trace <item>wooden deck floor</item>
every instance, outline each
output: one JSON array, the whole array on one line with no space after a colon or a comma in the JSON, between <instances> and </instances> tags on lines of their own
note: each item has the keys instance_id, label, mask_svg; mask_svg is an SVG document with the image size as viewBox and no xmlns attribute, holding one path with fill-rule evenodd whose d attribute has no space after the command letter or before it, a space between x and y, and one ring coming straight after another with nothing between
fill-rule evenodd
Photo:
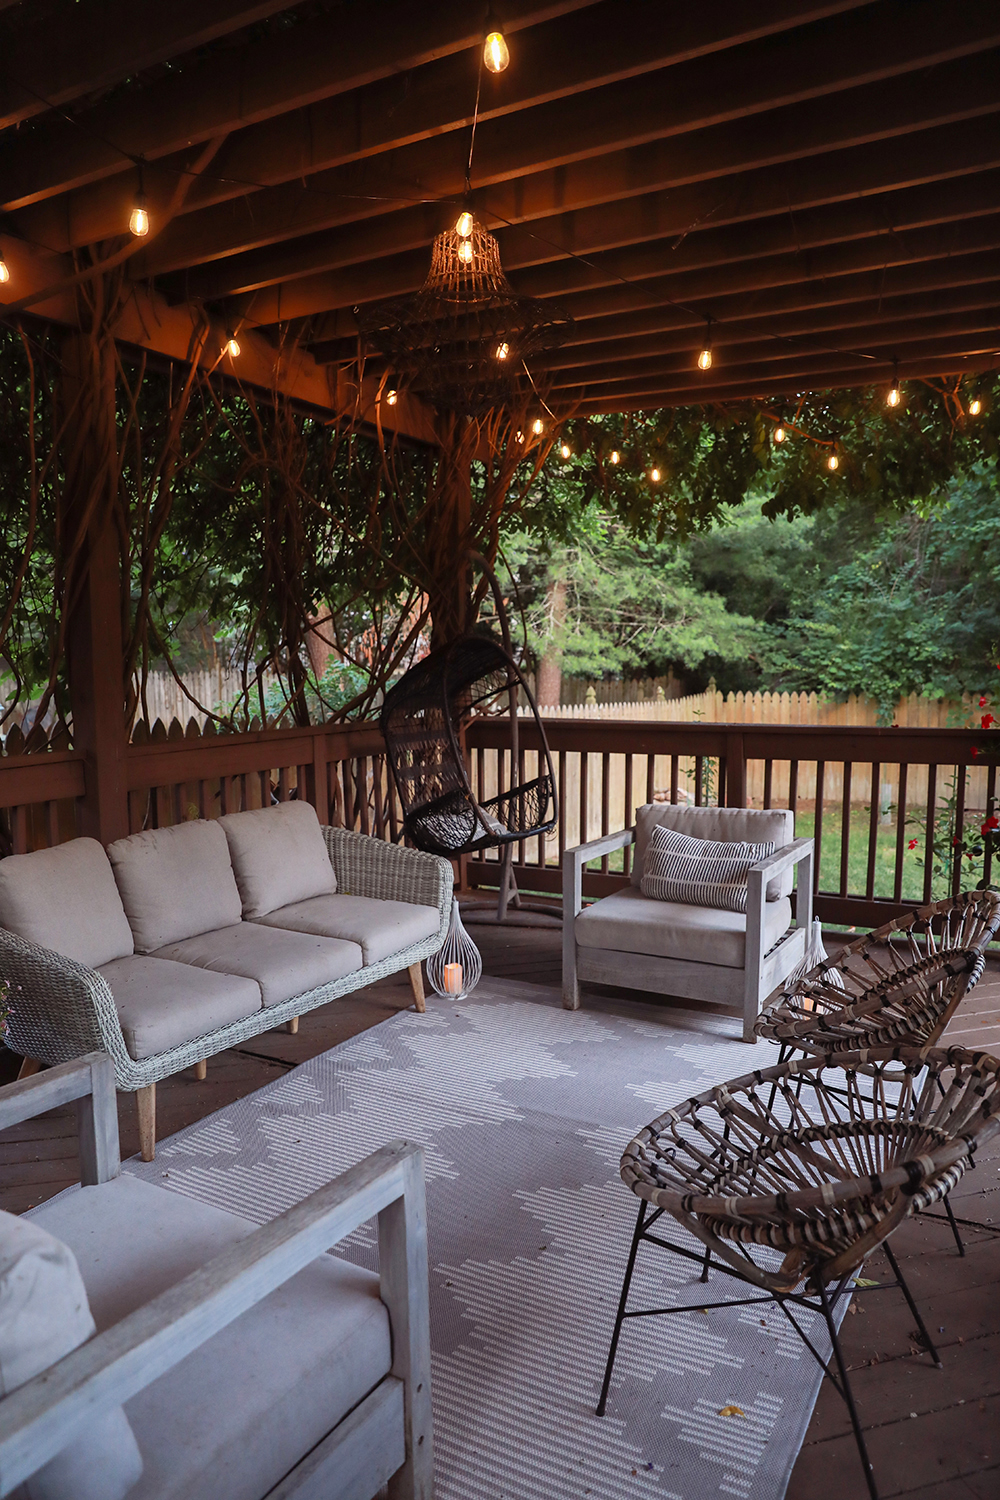
<instances>
[{"instance_id":1,"label":"wooden deck floor","mask_svg":"<svg viewBox=\"0 0 1000 1500\"><path fill-rule=\"evenodd\" d=\"M843 1326L843 1343L883 1500L902 1494L915 1500L1000 1500L1000 1145L985 1150L951 1199L966 1236L967 1254L959 1258L947 1223L923 1218L902 1226L892 1243L941 1353L944 1368L938 1371L913 1341L913 1321L898 1291L860 1293ZM298 1036L270 1032L210 1061L207 1081L199 1083L189 1074L168 1080L158 1087L158 1134L162 1138L254 1090L296 1064L373 1025L411 1002L406 975L377 984L349 999L303 1017ZM0 1207L19 1213L77 1179L74 1113L63 1110L0 1135ZM830 1384L825 1382L787 1493L789 1500L850 1500L867 1494L844 1406ZM475 929L487 973L548 985L559 984L561 934L550 927L495 928L479 925ZM1000 961L992 960L986 976L949 1029L945 1041L992 1050L1000 1047ZM138 1150L133 1099L119 1096L123 1156ZM0 1050L0 1083L14 1077L18 1060ZM868 1261L870 1279L888 1276L884 1259L877 1254Z\"/></svg>"}]
</instances>

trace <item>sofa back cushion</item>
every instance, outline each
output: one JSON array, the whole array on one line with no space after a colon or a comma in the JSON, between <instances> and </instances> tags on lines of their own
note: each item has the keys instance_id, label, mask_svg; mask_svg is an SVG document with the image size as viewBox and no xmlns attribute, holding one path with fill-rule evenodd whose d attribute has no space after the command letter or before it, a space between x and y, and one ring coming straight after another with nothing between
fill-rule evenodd
<instances>
[{"instance_id":1,"label":"sofa back cushion","mask_svg":"<svg viewBox=\"0 0 1000 1500\"><path fill-rule=\"evenodd\" d=\"M644 862L652 827L663 826L691 836L721 842L772 843L776 851L794 840L794 811L787 809L756 809L701 807L652 802L639 808L636 815L635 851L630 884L641 887ZM794 874L789 869L768 882L765 895L768 901L791 894Z\"/></svg>"},{"instance_id":2,"label":"sofa back cushion","mask_svg":"<svg viewBox=\"0 0 1000 1500\"><path fill-rule=\"evenodd\" d=\"M95 1325L76 1260L69 1248L36 1223L0 1211L0 1395L7 1395L54 1364L95 1334ZM132 1430L120 1406L90 1419L64 1449L35 1473L18 1492L31 1500L121 1500L142 1475L142 1461Z\"/></svg>"},{"instance_id":3,"label":"sofa back cushion","mask_svg":"<svg viewBox=\"0 0 1000 1500\"><path fill-rule=\"evenodd\" d=\"M134 939L135 951L144 955L172 943L241 921L240 895L230 860L227 840L218 822L198 820L139 833L110 844L108 854Z\"/></svg>"},{"instance_id":4,"label":"sofa back cushion","mask_svg":"<svg viewBox=\"0 0 1000 1500\"><path fill-rule=\"evenodd\" d=\"M79 838L54 847L0 860L0 926L23 938L92 968L133 953L132 935L107 856L99 842L89 838Z\"/></svg>"},{"instance_id":5,"label":"sofa back cushion","mask_svg":"<svg viewBox=\"0 0 1000 1500\"><path fill-rule=\"evenodd\" d=\"M285 905L336 892L336 881L326 844L315 809L305 801L290 801L268 808L226 815L219 820L228 840L232 863L242 899L242 914L247 919L259 918Z\"/></svg>"}]
</instances>

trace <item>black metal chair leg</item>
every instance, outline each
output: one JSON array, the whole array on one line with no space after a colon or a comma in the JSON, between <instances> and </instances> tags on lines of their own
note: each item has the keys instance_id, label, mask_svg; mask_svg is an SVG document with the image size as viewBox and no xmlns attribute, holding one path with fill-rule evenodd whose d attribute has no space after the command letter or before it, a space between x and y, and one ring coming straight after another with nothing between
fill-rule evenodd
<instances>
[{"instance_id":1,"label":"black metal chair leg","mask_svg":"<svg viewBox=\"0 0 1000 1500\"><path fill-rule=\"evenodd\" d=\"M950 1203L950 1195L946 1195L943 1201L944 1206L955 1240L959 1255L964 1258L966 1252L964 1242L962 1237Z\"/></svg>"},{"instance_id":2,"label":"black metal chair leg","mask_svg":"<svg viewBox=\"0 0 1000 1500\"><path fill-rule=\"evenodd\" d=\"M702 1270L699 1279L703 1283L707 1283L709 1278L709 1269L711 1257L711 1246L706 1246Z\"/></svg>"},{"instance_id":3,"label":"black metal chair leg","mask_svg":"<svg viewBox=\"0 0 1000 1500\"><path fill-rule=\"evenodd\" d=\"M900 1268L895 1256L887 1240L882 1245L897 1283L902 1291L912 1314L915 1318L920 1336L938 1368L942 1368L942 1362Z\"/></svg>"},{"instance_id":4,"label":"black metal chair leg","mask_svg":"<svg viewBox=\"0 0 1000 1500\"><path fill-rule=\"evenodd\" d=\"M596 1412L599 1417L604 1415L619 1340L638 1248L644 1224L647 1204L640 1198L639 1212L629 1254L600 1397Z\"/></svg>"},{"instance_id":5,"label":"black metal chair leg","mask_svg":"<svg viewBox=\"0 0 1000 1500\"><path fill-rule=\"evenodd\" d=\"M871 1500L879 1500L873 1469L868 1454L848 1375L847 1367L845 1362L825 1285L821 1281L819 1292L841 1384L841 1391L848 1409L856 1442L866 1479Z\"/></svg>"}]
</instances>

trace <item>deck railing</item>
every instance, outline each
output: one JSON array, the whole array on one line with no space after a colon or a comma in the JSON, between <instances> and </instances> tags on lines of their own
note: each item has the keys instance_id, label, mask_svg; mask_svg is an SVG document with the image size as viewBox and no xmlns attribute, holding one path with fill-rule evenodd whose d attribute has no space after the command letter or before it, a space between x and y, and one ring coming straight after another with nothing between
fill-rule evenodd
<instances>
[{"instance_id":1,"label":"deck railing","mask_svg":"<svg viewBox=\"0 0 1000 1500\"><path fill-rule=\"evenodd\" d=\"M561 819L551 834L517 846L516 867L521 888L557 896L561 889L561 858L565 847L632 824L637 806L651 800L793 808L797 832L817 839L817 914L835 925L876 925L902 910L993 877L990 839L971 860L981 822L996 806L996 765L977 764L971 750L984 736L971 730L571 721L547 723L558 784ZM314 803L323 819L383 838L397 839L402 819L387 773L382 737L375 725L315 726L226 735L174 723L137 731L125 754L131 831L303 796ZM85 757L71 749L38 748L32 753L0 754L0 853L15 853L64 841L77 832L76 801L86 790ZM509 727L504 719L477 721L467 734L473 783L483 799L511 786ZM585 891L594 896L620 887L630 876L628 852L605 858L585 875ZM497 885L498 861L490 855L463 861L462 878L469 887ZM533 724L521 722L518 779L530 779L537 766L538 739Z\"/></svg>"}]
</instances>

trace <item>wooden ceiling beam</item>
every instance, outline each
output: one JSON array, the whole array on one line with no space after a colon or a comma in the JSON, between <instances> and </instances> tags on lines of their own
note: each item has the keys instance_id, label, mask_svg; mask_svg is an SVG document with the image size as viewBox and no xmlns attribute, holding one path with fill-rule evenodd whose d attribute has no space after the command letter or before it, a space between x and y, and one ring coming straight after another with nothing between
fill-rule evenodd
<instances>
[{"instance_id":1,"label":"wooden ceiling beam","mask_svg":"<svg viewBox=\"0 0 1000 1500\"><path fill-rule=\"evenodd\" d=\"M579 164L577 195L592 204L626 196L630 171L602 169L601 155L633 151L661 156L661 188L673 188L963 121L1000 110L1000 69L993 51L942 65L934 71L933 88L919 72L774 110L748 119L692 130L681 139L664 139L662 85L647 103L635 100L636 82L490 121L477 132L475 181L486 185ZM401 209L414 199L455 204L462 199L465 154L458 141L445 136L394 152L390 176L375 162L314 174L305 184L291 183L176 219L136 265L136 275L153 275L226 257ZM258 257L249 278L239 267L218 270L216 285L197 294L214 297L267 284L268 257ZM305 248L301 275L322 268L322 239ZM78 242L96 226L84 226L74 209L72 233ZM22 233L38 235L24 215L18 221ZM513 216L520 221L536 216L524 205ZM125 200L115 206L114 222L120 224ZM514 195L524 202L519 181L513 181ZM561 201L554 192L543 212ZM55 225L50 225L46 243L54 243ZM486 206L500 212L486 193Z\"/></svg>"},{"instance_id":2,"label":"wooden ceiling beam","mask_svg":"<svg viewBox=\"0 0 1000 1500\"><path fill-rule=\"evenodd\" d=\"M4 63L0 86L0 129L7 129L55 106L63 105L269 17L287 8L287 0L170 0L101 0L99 18L92 7L67 2L55 13L44 6L38 21L4 29L2 40Z\"/></svg>"},{"instance_id":3,"label":"wooden ceiling beam","mask_svg":"<svg viewBox=\"0 0 1000 1500\"><path fill-rule=\"evenodd\" d=\"M152 160L316 102L419 67L447 55L475 49L482 39L482 16L462 0L437 0L433 6L415 5L405 0L382 0L376 25L366 6L340 5L256 44L218 53L136 91L112 97L91 109L76 124L55 116L32 131L30 140L5 142L0 153L0 175L5 207L28 204L122 171L122 151ZM586 8L596 0L510 0L504 6L504 28L509 32ZM158 0L114 0L124 11L169 13L177 7ZM114 49L114 32L104 18L108 0L102 0L101 25L87 18L96 44ZM128 76L130 65L119 60L114 79ZM82 24L87 10L76 6Z\"/></svg>"}]
</instances>

